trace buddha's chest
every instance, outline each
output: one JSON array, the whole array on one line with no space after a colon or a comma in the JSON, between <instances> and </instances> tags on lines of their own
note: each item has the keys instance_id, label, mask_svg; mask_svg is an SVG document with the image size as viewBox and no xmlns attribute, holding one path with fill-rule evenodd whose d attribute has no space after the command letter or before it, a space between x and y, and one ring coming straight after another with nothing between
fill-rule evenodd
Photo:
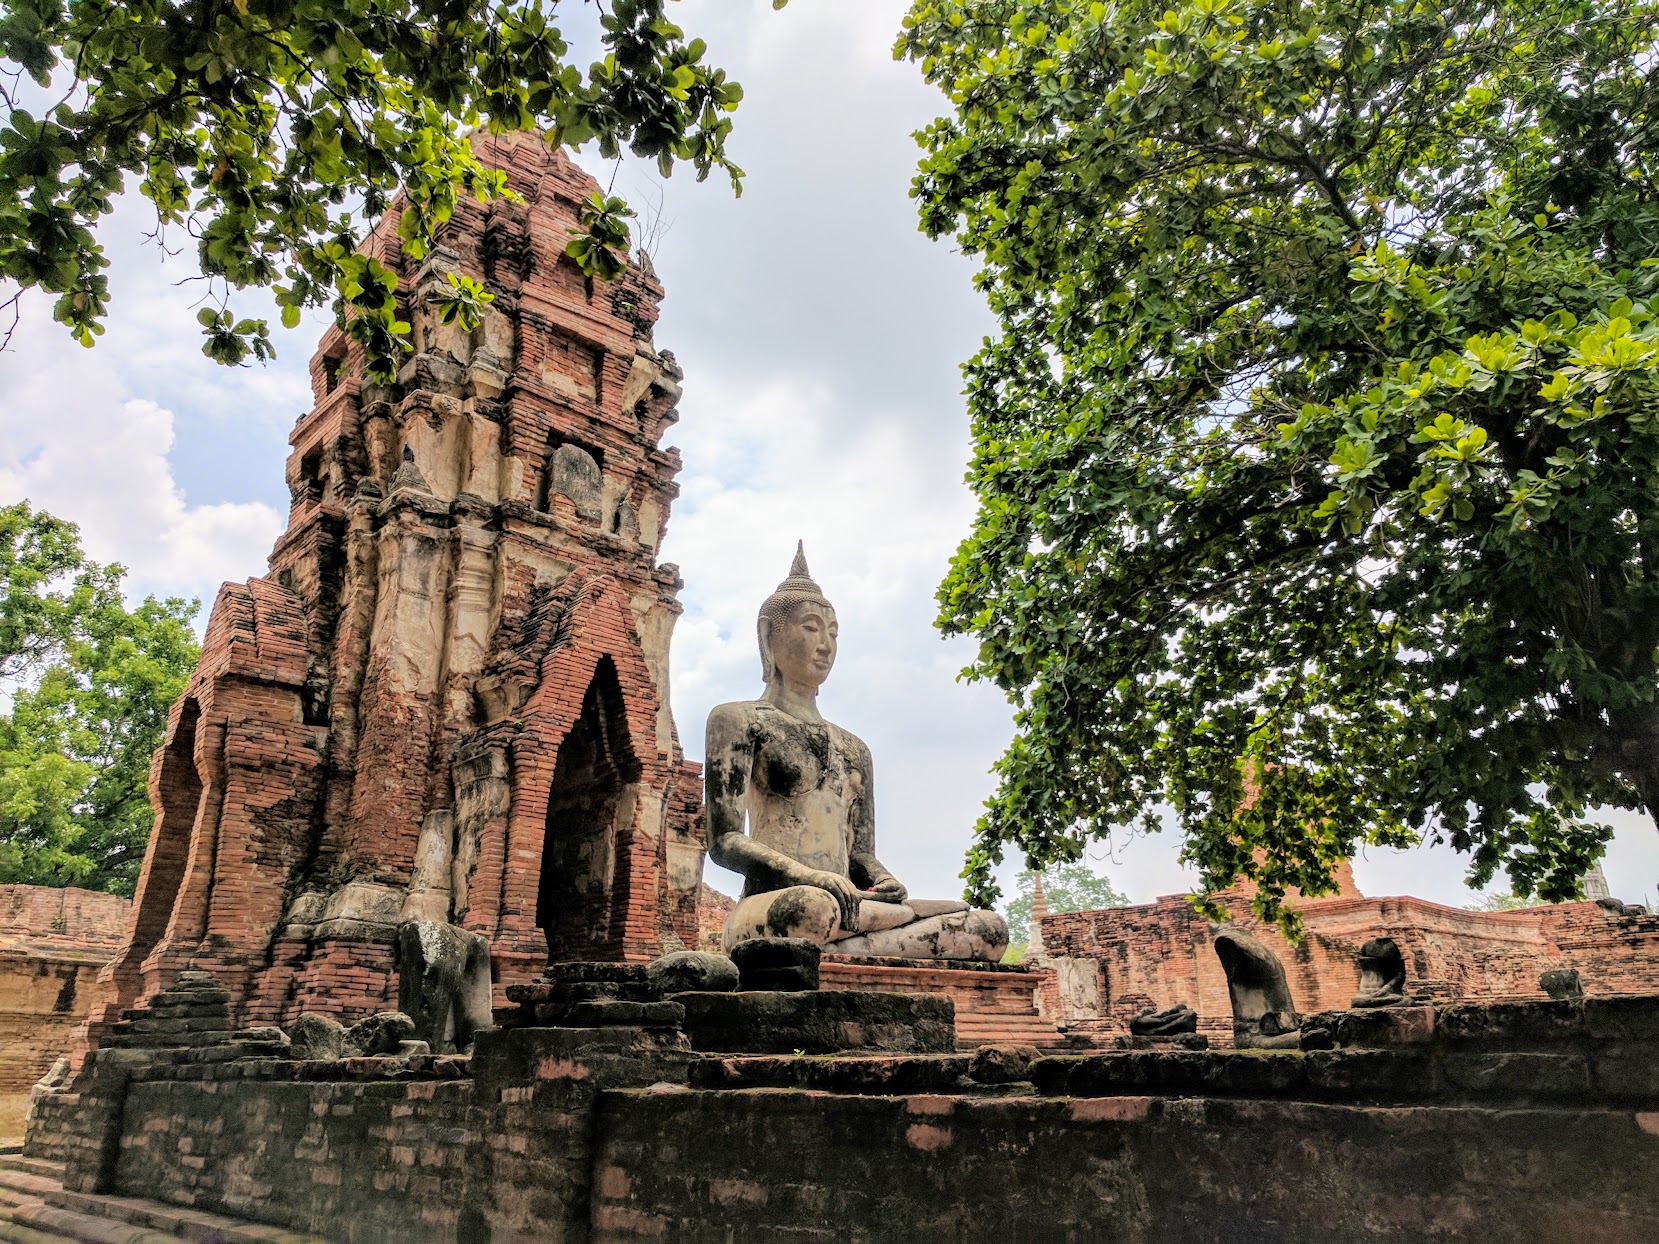
<instances>
[{"instance_id":1,"label":"buddha's chest","mask_svg":"<svg viewBox=\"0 0 1659 1244\"><path fill-rule=\"evenodd\" d=\"M817 796L840 802L850 798L856 783L847 749L835 728L826 724L805 723L785 719L763 722L754 753L753 785L756 791L771 797L788 801Z\"/></svg>"}]
</instances>

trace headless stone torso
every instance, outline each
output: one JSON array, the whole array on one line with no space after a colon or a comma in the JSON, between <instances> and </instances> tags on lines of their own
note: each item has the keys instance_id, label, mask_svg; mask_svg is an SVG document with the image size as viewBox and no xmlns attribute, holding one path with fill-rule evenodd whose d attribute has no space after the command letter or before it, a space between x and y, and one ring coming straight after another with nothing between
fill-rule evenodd
<instances>
[{"instance_id":1,"label":"headless stone torso","mask_svg":"<svg viewBox=\"0 0 1659 1244\"><path fill-rule=\"evenodd\" d=\"M803 936L847 953L925 958L999 959L1006 944L1006 926L995 913L969 911L961 901L915 901L874 855L873 771L869 749L857 736L823 719L816 708L816 692L833 665L839 633L834 611L807 574L803 555L798 552L793 572L763 607L758 630L768 686L763 699L718 706L708 720L705 789L712 859L745 875L743 897L724 928L726 947L760 936Z\"/></svg>"}]
</instances>

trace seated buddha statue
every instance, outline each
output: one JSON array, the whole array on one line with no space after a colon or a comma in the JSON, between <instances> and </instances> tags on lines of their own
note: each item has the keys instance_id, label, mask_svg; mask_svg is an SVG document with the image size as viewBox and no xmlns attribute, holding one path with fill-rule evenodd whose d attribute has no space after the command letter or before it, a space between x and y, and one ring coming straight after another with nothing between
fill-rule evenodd
<instances>
[{"instance_id":1,"label":"seated buddha statue","mask_svg":"<svg viewBox=\"0 0 1659 1244\"><path fill-rule=\"evenodd\" d=\"M763 937L807 937L835 953L916 958L999 961L1008 942L1006 923L996 912L971 910L960 900L915 900L876 856L872 759L864 741L821 716L816 699L835 662L838 638L837 613L809 574L803 550L799 546L790 574L761 606L757 626L765 690L759 700L721 704L709 714L706 733L705 804L712 860L744 876L742 897L723 928L724 947Z\"/></svg>"}]
</instances>

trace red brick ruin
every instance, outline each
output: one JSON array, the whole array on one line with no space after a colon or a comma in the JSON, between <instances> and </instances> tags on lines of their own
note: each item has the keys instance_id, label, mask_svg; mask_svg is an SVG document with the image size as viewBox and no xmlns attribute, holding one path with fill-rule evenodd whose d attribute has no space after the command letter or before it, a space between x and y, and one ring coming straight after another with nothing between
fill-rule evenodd
<instances>
[{"instance_id":1,"label":"red brick ruin","mask_svg":"<svg viewBox=\"0 0 1659 1244\"><path fill-rule=\"evenodd\" d=\"M97 994L96 977L126 936L130 903L120 896L72 887L62 888L0 883L0 1097L27 1092L58 1059L76 1046L76 1030L84 1023Z\"/></svg>"},{"instance_id":2,"label":"red brick ruin","mask_svg":"<svg viewBox=\"0 0 1659 1244\"><path fill-rule=\"evenodd\" d=\"M241 1023L286 1023L308 1009L350 1019L395 1003L394 928L404 918L449 920L490 940L497 991L558 959L639 960L695 943L702 856L699 767L683 759L667 699L669 640L679 609L677 567L657 561L681 462L658 441L676 417L680 370L651 340L662 289L643 255L615 282L591 284L563 252L581 204L597 184L538 136L474 137L479 158L506 171L522 202L462 203L424 263L402 255L396 204L374 231L367 249L397 273L416 347L391 387L362 383L359 350L331 329L311 363L315 405L293 429L287 472L293 507L265 576L223 587L211 613L201 666L174 710L150 780L156 816L126 943L109 966L93 1033L188 968L209 970L228 990ZM452 272L477 278L496 294L476 331L442 323L435 303Z\"/></svg>"},{"instance_id":3,"label":"red brick ruin","mask_svg":"<svg viewBox=\"0 0 1659 1244\"><path fill-rule=\"evenodd\" d=\"M642 255L613 283L588 283L563 250L594 181L539 137L474 138L481 159L504 169L523 202L463 203L424 263L403 256L394 205L367 246L401 277L402 315L413 325L415 348L393 386L365 386L354 346L332 329L311 362L315 406L294 428L287 470L293 509L266 576L223 587L208 625L202 664L173 713L150 779L156 818L126 940L107 967L89 1032L95 1044L124 1011L197 967L228 989L237 1022L290 1024L304 1010L352 1020L396 1004L395 928L408 918L453 922L489 940L496 991L537 977L550 960L648 960L668 950L716 944L727 901L703 885L700 768L683 760L668 702L668 655L680 584L676 567L656 562L676 485L679 455L657 444L675 415L680 370L651 340L662 288ZM1018 969L823 956L823 988L945 994L954 1000L961 1044L1108 1042L1139 1009L1188 1002L1217 1041L1229 1040L1227 991L1209 925L1179 896L1113 911L1043 916L1030 961ZM1413 899L1364 899L1344 865L1337 897L1304 904L1309 936L1295 948L1246 918L1284 962L1303 1010L1344 1007L1356 984L1355 952L1371 936L1393 936L1406 954L1414 993L1439 999L1538 998L1540 968L1577 966L1601 993L1653 991L1659 918L1585 904L1509 915L1463 912ZM435 304L451 273L467 273L496 293L476 331L442 323ZM1223 896L1241 914L1249 893Z\"/></svg>"},{"instance_id":4,"label":"red brick ruin","mask_svg":"<svg viewBox=\"0 0 1659 1244\"><path fill-rule=\"evenodd\" d=\"M1255 887L1245 882L1217 896L1241 927L1280 958L1297 1008L1308 1013L1346 1009L1360 985L1356 956L1369 939L1386 936L1396 942L1406 962L1406 995L1419 1003L1542 1001L1541 972L1554 969L1578 970L1585 990L1598 996L1638 996L1659 994L1659 915L1605 898L1495 912L1461 909L1410 896L1367 897L1356 886L1349 862L1336 867L1337 893L1312 899L1291 891L1292 903L1304 918L1305 934L1296 944L1249 913ZM1215 1042L1231 1042L1231 1014L1227 982L1214 942L1220 929L1195 911L1186 895L1171 895L1149 903L1091 911L1040 915L1027 962L1040 972L1039 1011L1062 1032L1099 1043L1124 1032L1137 1011L1186 1003L1200 1015L1199 1029Z\"/></svg>"}]
</instances>

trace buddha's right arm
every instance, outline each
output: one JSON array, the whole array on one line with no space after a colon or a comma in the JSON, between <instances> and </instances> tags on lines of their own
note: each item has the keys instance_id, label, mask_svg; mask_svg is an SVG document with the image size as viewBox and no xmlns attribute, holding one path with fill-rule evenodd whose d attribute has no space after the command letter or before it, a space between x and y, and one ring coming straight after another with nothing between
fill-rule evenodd
<instances>
[{"instance_id":1,"label":"buddha's right arm","mask_svg":"<svg viewBox=\"0 0 1659 1244\"><path fill-rule=\"evenodd\" d=\"M752 839L746 830L749 785L754 759L754 745L747 718L737 705L721 705L712 710L707 724L705 754L705 800L710 858L717 864L745 876L756 893L802 884L816 884L812 870L778 851Z\"/></svg>"}]
</instances>

